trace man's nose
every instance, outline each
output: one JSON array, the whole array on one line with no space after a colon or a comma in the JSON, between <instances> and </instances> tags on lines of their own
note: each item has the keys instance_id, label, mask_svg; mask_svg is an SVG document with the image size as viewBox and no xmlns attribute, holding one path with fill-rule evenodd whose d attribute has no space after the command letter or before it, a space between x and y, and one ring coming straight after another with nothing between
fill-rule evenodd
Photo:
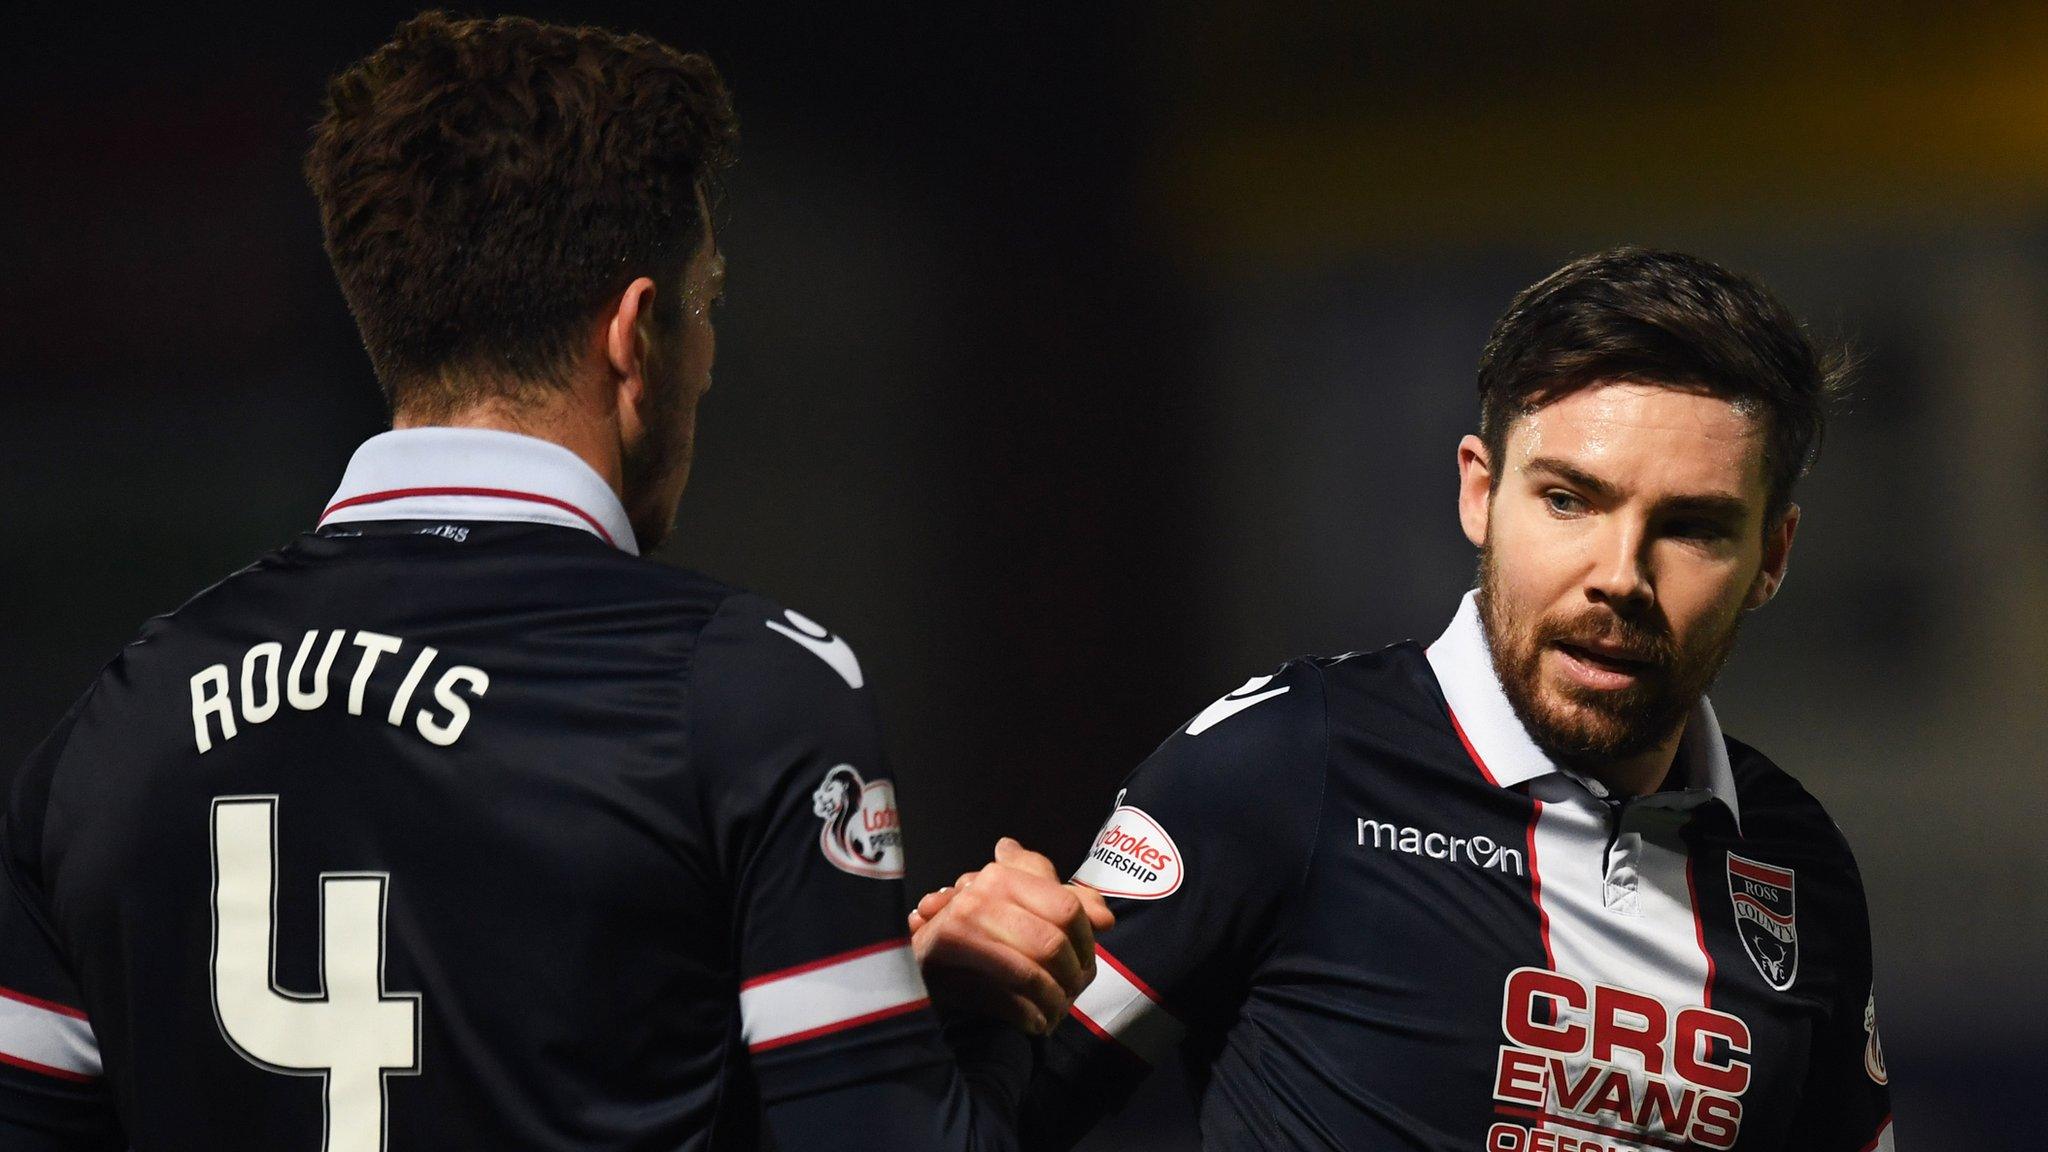
<instances>
[{"instance_id":1,"label":"man's nose","mask_svg":"<svg viewBox=\"0 0 2048 1152\"><path fill-rule=\"evenodd\" d=\"M1587 578L1588 599L1606 603L1620 613L1629 614L1651 603L1654 598L1654 587L1647 549L1647 533L1641 525L1631 524L1618 517L1609 517L1594 541L1594 553Z\"/></svg>"}]
</instances>

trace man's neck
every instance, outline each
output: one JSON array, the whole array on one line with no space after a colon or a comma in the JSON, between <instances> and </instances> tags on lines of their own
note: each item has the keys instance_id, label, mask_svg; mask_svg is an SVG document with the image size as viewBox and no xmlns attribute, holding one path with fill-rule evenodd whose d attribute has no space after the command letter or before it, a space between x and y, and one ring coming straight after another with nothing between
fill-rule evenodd
<instances>
[{"instance_id":1,"label":"man's neck","mask_svg":"<svg viewBox=\"0 0 2048 1152\"><path fill-rule=\"evenodd\" d=\"M494 399L430 419L418 419L403 411L394 414L393 430L422 427L476 428L509 432L549 441L571 451L588 464L623 499L621 452L616 428L603 421L592 419L569 402L542 406L518 405Z\"/></svg>"}]
</instances>

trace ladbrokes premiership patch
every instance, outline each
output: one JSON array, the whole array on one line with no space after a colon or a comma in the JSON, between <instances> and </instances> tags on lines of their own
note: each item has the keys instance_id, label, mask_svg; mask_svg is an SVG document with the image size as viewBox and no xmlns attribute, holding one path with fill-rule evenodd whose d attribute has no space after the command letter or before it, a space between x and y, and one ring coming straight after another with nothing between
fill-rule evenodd
<instances>
[{"instance_id":1,"label":"ladbrokes premiership patch","mask_svg":"<svg viewBox=\"0 0 2048 1152\"><path fill-rule=\"evenodd\" d=\"M1178 847L1154 818L1140 808L1121 804L1123 793L1118 794L1119 803L1098 834L1084 863L1071 878L1108 896L1144 900L1161 899L1179 889L1184 875L1184 865Z\"/></svg>"},{"instance_id":2,"label":"ladbrokes premiership patch","mask_svg":"<svg viewBox=\"0 0 2048 1152\"><path fill-rule=\"evenodd\" d=\"M1776 990L1785 991L1792 985L1798 969L1798 943L1795 920L1794 874L1791 870L1765 864L1730 853L1727 857L1728 877L1738 936L1763 978Z\"/></svg>"},{"instance_id":3,"label":"ladbrokes premiership patch","mask_svg":"<svg viewBox=\"0 0 2048 1152\"><path fill-rule=\"evenodd\" d=\"M1888 1077L1878 1031L1873 991L1867 1001L1864 1017L1864 1026L1867 1036L1864 1061L1866 1073L1875 1084L1882 1086L1888 1084Z\"/></svg>"},{"instance_id":4,"label":"ladbrokes premiership patch","mask_svg":"<svg viewBox=\"0 0 2048 1152\"><path fill-rule=\"evenodd\" d=\"M904 874L904 859L899 818L892 781L865 782L853 765L841 764L830 769L813 795L813 812L824 822L820 834L820 847L827 860L841 870L855 875L878 878L901 878Z\"/></svg>"}]
</instances>

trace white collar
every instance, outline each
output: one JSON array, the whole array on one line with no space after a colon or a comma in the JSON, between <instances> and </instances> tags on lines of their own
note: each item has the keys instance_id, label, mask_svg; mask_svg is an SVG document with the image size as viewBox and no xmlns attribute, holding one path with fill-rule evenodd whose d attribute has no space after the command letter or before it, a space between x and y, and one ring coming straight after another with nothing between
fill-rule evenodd
<instances>
[{"instance_id":1,"label":"white collar","mask_svg":"<svg viewBox=\"0 0 2048 1152\"><path fill-rule=\"evenodd\" d=\"M588 531L629 554L638 555L637 541L624 508L609 484L575 453L552 442L505 431L468 428L424 427L384 432L364 442L353 455L341 483L319 520L320 524L380 520L457 519L549 523Z\"/></svg>"},{"instance_id":2,"label":"white collar","mask_svg":"<svg viewBox=\"0 0 2048 1152\"><path fill-rule=\"evenodd\" d=\"M1474 592L1468 592L1448 628L1425 653L1450 709L1453 725L1482 772L1496 785L1509 788L1555 771L1586 783L1585 779L1554 763L1529 734L1514 711L1496 673ZM1687 720L1677 759L1688 775L1688 789L1702 791L1721 801L1740 826L1737 795L1726 747L1711 702L1703 695Z\"/></svg>"}]
</instances>

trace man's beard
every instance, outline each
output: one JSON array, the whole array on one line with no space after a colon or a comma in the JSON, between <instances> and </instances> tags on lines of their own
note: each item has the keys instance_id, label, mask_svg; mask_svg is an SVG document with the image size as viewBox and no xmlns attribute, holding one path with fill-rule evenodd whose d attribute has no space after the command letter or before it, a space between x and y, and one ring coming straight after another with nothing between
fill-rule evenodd
<instances>
[{"instance_id":1,"label":"man's beard","mask_svg":"<svg viewBox=\"0 0 2048 1152\"><path fill-rule=\"evenodd\" d=\"M621 462L621 485L624 504L641 554L652 553L664 542L673 529L676 508L669 498L677 472L687 472L693 457L693 429L683 413L684 389L679 381L660 371L650 371L648 378L648 405L643 417L646 433L641 442L625 452Z\"/></svg>"},{"instance_id":2,"label":"man's beard","mask_svg":"<svg viewBox=\"0 0 2048 1152\"><path fill-rule=\"evenodd\" d=\"M1556 761L1593 766L1631 758L1652 749L1677 732L1731 654L1741 622L1739 613L1722 632L1705 634L1688 647L1680 648L1661 613L1654 609L1633 618L1596 603L1567 618L1526 618L1499 591L1499 573L1492 550L1482 547L1478 603L1496 674L1517 716L1538 745ZM1594 641L1624 649L1629 659L1642 661L1632 686L1603 691L1568 682L1545 688L1541 663L1544 652L1556 642L1583 644Z\"/></svg>"}]
</instances>

